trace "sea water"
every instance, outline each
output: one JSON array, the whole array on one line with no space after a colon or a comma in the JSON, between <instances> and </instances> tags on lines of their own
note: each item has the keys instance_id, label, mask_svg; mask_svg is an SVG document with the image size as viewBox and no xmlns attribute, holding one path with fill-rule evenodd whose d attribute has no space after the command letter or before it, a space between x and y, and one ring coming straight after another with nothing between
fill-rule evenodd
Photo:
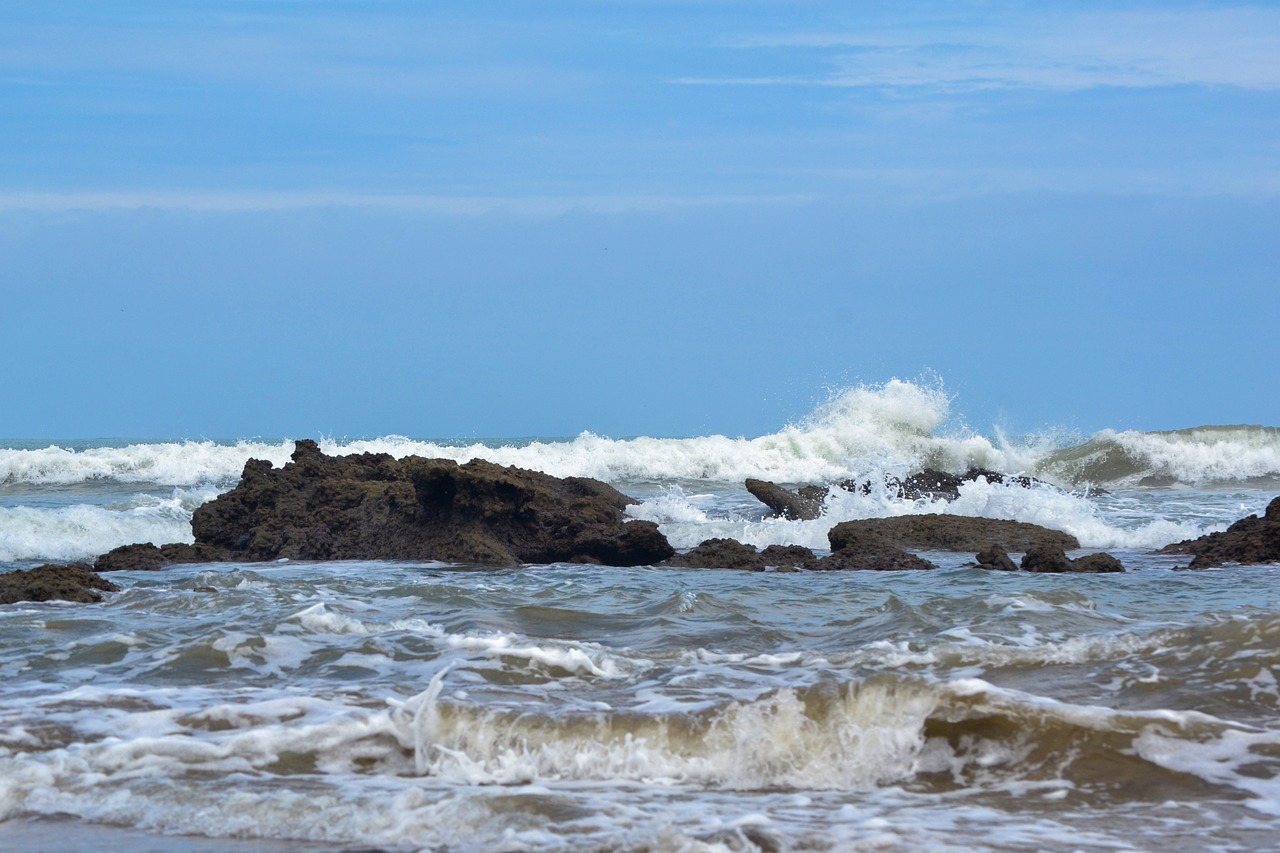
<instances>
[{"instance_id":1,"label":"sea water","mask_svg":"<svg viewBox=\"0 0 1280 853\"><path fill-rule=\"evenodd\" d=\"M640 500L630 514L657 522L678 549L716 536L825 549L827 531L840 520L934 512L1026 520L1075 534L1085 550L1107 549L1126 564L1125 575L1045 576L980 571L969 554L927 553L938 571L793 573L554 565L504 569L425 562L248 563L192 565L109 576L122 588L97 605L19 604L0 607L0 850L299 851L1274 850L1280 823L1280 567L1180 571L1189 558L1151 553L1262 510L1280 488L1280 432L1256 426L1011 439L946 428L947 398L935 389L898 382L839 393L804 421L760 438L421 441L402 437L320 442L325 451L474 458L607 481ZM0 452L0 571L93 556L132 541L189 541L192 510L234 485L247 458L288 462L292 441L8 441ZM832 493L819 520L775 520L742 487L746 476L793 484L900 476L924 466L960 470L972 465L1039 478L1031 488L975 480L952 502L901 499L887 489Z\"/></svg>"}]
</instances>

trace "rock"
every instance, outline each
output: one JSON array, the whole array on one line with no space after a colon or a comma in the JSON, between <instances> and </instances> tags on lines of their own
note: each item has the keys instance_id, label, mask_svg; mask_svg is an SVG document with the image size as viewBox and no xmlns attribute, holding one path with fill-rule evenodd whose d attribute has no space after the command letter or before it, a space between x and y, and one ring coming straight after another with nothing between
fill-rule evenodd
<instances>
[{"instance_id":1,"label":"rock","mask_svg":"<svg viewBox=\"0 0 1280 853\"><path fill-rule=\"evenodd\" d=\"M772 568L777 571L790 571L811 570L817 568L818 559L810 549L800 546L769 545L761 553L766 569Z\"/></svg>"},{"instance_id":2,"label":"rock","mask_svg":"<svg viewBox=\"0 0 1280 853\"><path fill-rule=\"evenodd\" d=\"M749 477L745 482L746 490L771 509L775 516L793 520L812 520L818 518L821 514L827 490L825 486L806 486L794 491L770 482Z\"/></svg>"},{"instance_id":3,"label":"rock","mask_svg":"<svg viewBox=\"0 0 1280 853\"><path fill-rule=\"evenodd\" d=\"M437 560L500 566L560 562L597 563L625 566L657 563L675 553L652 522L626 520L623 510L634 501L606 484L585 478L558 478L538 472L476 460L460 465L450 460L370 454L326 457L313 440L297 441L291 462L277 470L267 461L249 460L237 487L196 509L193 515L194 550L177 552L183 558L212 554L223 560L263 561L284 558L306 560Z\"/></svg>"},{"instance_id":4,"label":"rock","mask_svg":"<svg viewBox=\"0 0 1280 853\"><path fill-rule=\"evenodd\" d=\"M818 560L810 549L799 546L769 545L762 551L733 539L716 538L707 540L685 553L677 555L666 561L664 565L688 568L715 568L763 571L770 569L784 572L816 569Z\"/></svg>"},{"instance_id":5,"label":"rock","mask_svg":"<svg viewBox=\"0 0 1280 853\"><path fill-rule=\"evenodd\" d=\"M1072 571L1072 563L1061 548L1050 545L1038 545L1025 552L1020 564L1023 571L1042 573L1068 573Z\"/></svg>"},{"instance_id":6,"label":"rock","mask_svg":"<svg viewBox=\"0 0 1280 853\"><path fill-rule=\"evenodd\" d=\"M833 553L820 559L817 566L818 570L846 570L859 569L892 571L905 570L924 570L937 568L934 564L908 552L873 529L865 526L845 526L853 523L846 522L827 532Z\"/></svg>"},{"instance_id":7,"label":"rock","mask_svg":"<svg viewBox=\"0 0 1280 853\"><path fill-rule=\"evenodd\" d=\"M1167 546L1157 553L1194 555L1188 569L1203 569L1230 564L1253 565L1280 562L1280 496L1270 502L1263 516L1250 515L1232 524L1226 531L1211 533L1193 540L1188 540Z\"/></svg>"},{"instance_id":8,"label":"rock","mask_svg":"<svg viewBox=\"0 0 1280 853\"><path fill-rule=\"evenodd\" d=\"M755 548L732 539L722 538L714 538L705 541L685 553L677 555L666 561L666 565L690 568L717 568L762 571L766 564L760 552Z\"/></svg>"},{"instance_id":9,"label":"rock","mask_svg":"<svg viewBox=\"0 0 1280 853\"><path fill-rule=\"evenodd\" d=\"M1124 571L1122 563L1112 555L1104 552L1097 552L1073 560L1073 571L1080 573L1112 573Z\"/></svg>"},{"instance_id":10,"label":"rock","mask_svg":"<svg viewBox=\"0 0 1280 853\"><path fill-rule=\"evenodd\" d=\"M1124 571L1122 564L1114 556L1104 553L1095 553L1073 560L1067 557L1061 548L1049 545L1039 545L1027 551L1021 562L1022 571L1042 573L1107 573Z\"/></svg>"},{"instance_id":11,"label":"rock","mask_svg":"<svg viewBox=\"0 0 1280 853\"><path fill-rule=\"evenodd\" d=\"M1038 545L1051 545L1064 549L1079 548L1079 542L1070 534L1023 522L939 514L926 514L850 521L836 525L828 534L834 551L840 551L846 538L868 532L877 534L894 546L902 549L977 552L998 544L1007 551L1024 552Z\"/></svg>"},{"instance_id":12,"label":"rock","mask_svg":"<svg viewBox=\"0 0 1280 853\"><path fill-rule=\"evenodd\" d=\"M523 563L575 562L625 566L658 563L675 552L653 522L627 520L623 510L634 501L604 483L584 478L557 478L542 473L475 460L462 465L448 460L413 457L397 460L386 453L326 457L313 440L297 441L291 462L277 470L269 461L248 460L237 487L195 510L192 521L195 544L127 545L104 554L95 563L96 570L151 570L178 563L238 561L375 559L392 560L437 560L509 567Z\"/></svg>"},{"instance_id":13,"label":"rock","mask_svg":"<svg viewBox=\"0 0 1280 853\"><path fill-rule=\"evenodd\" d=\"M1004 571L1017 571L1019 567L1010 557L1005 549L998 545L993 545L976 554L975 559L978 567L989 570Z\"/></svg>"},{"instance_id":14,"label":"rock","mask_svg":"<svg viewBox=\"0 0 1280 853\"><path fill-rule=\"evenodd\" d=\"M95 571L102 572L126 570L143 571L158 570L170 565L187 563L218 562L230 559L225 550L205 545L193 545L181 543L172 543L159 546L148 543L121 546L96 558L93 567Z\"/></svg>"},{"instance_id":15,"label":"rock","mask_svg":"<svg viewBox=\"0 0 1280 853\"><path fill-rule=\"evenodd\" d=\"M39 602L57 600L81 603L94 603L102 601L101 592L118 590L117 586L94 573L87 564L77 563L66 565L47 564L28 570L17 570L0 575L0 604L9 604L21 601L34 601Z\"/></svg>"}]
</instances>

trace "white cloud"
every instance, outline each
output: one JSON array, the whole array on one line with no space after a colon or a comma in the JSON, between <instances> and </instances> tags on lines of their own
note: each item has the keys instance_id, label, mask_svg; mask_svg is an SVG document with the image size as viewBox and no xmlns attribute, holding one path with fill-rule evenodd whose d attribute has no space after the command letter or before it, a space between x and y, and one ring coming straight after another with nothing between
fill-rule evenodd
<instances>
[{"instance_id":1,"label":"white cloud","mask_svg":"<svg viewBox=\"0 0 1280 853\"><path fill-rule=\"evenodd\" d=\"M1078 90L1099 87L1139 87L1202 85L1267 90L1280 88L1280 9L1256 7L1215 10L1022 14L1009 14L982 22L943 23L924 21L889 26L869 24L865 30L768 35L738 39L736 46L746 49L804 49L822 52L831 70L823 74L680 78L677 83L735 85L805 85L851 87L927 87L949 90L1020 88Z\"/></svg>"}]
</instances>

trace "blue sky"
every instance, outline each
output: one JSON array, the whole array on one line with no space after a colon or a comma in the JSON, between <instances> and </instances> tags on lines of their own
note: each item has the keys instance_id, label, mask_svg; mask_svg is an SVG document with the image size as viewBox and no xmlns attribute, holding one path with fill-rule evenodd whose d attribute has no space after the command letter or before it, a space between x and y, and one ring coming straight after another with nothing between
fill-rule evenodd
<instances>
[{"instance_id":1,"label":"blue sky","mask_svg":"<svg viewBox=\"0 0 1280 853\"><path fill-rule=\"evenodd\" d=\"M805 414L834 387L938 375L973 428L1171 429L1206 423L1280 423L1273 338L1280 302L1280 7L1270 3L467 2L0 2L0 389L0 435L8 437L374 435L454 436L763 434Z\"/></svg>"}]
</instances>

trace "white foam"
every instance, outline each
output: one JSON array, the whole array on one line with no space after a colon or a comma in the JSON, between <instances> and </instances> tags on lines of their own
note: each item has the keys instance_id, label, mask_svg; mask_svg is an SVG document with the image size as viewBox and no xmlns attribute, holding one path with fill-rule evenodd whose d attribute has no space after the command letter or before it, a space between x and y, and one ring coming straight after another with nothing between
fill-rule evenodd
<instances>
[{"instance_id":1,"label":"white foam","mask_svg":"<svg viewBox=\"0 0 1280 853\"><path fill-rule=\"evenodd\" d=\"M465 461L478 458L542 471L557 476L587 476L610 482L678 479L739 482L750 476L785 482L814 482L848 477L872 459L877 465L960 467L978 464L1011 472L1028 469L1041 450L998 444L963 430L944 438L930 434L948 419L950 400L941 387L892 380L879 386L858 386L834 394L800 422L755 439L716 435L683 439L612 439L585 432L571 441L539 441L495 447L481 443L459 446L396 436L340 442L329 438L318 443L330 455L370 452L387 453L397 458L413 455ZM278 466L288 462L293 443L187 441L72 450L55 446L33 450L0 450L0 483L64 484L103 479L185 485L208 483L232 486L249 458L267 459Z\"/></svg>"},{"instance_id":2,"label":"white foam","mask_svg":"<svg viewBox=\"0 0 1280 853\"><path fill-rule=\"evenodd\" d=\"M159 499L120 510L91 505L76 505L51 509L25 506L0 508L0 561L39 560L70 561L88 559L122 545L143 542L158 544L195 541L190 526L190 513L180 498Z\"/></svg>"}]
</instances>

